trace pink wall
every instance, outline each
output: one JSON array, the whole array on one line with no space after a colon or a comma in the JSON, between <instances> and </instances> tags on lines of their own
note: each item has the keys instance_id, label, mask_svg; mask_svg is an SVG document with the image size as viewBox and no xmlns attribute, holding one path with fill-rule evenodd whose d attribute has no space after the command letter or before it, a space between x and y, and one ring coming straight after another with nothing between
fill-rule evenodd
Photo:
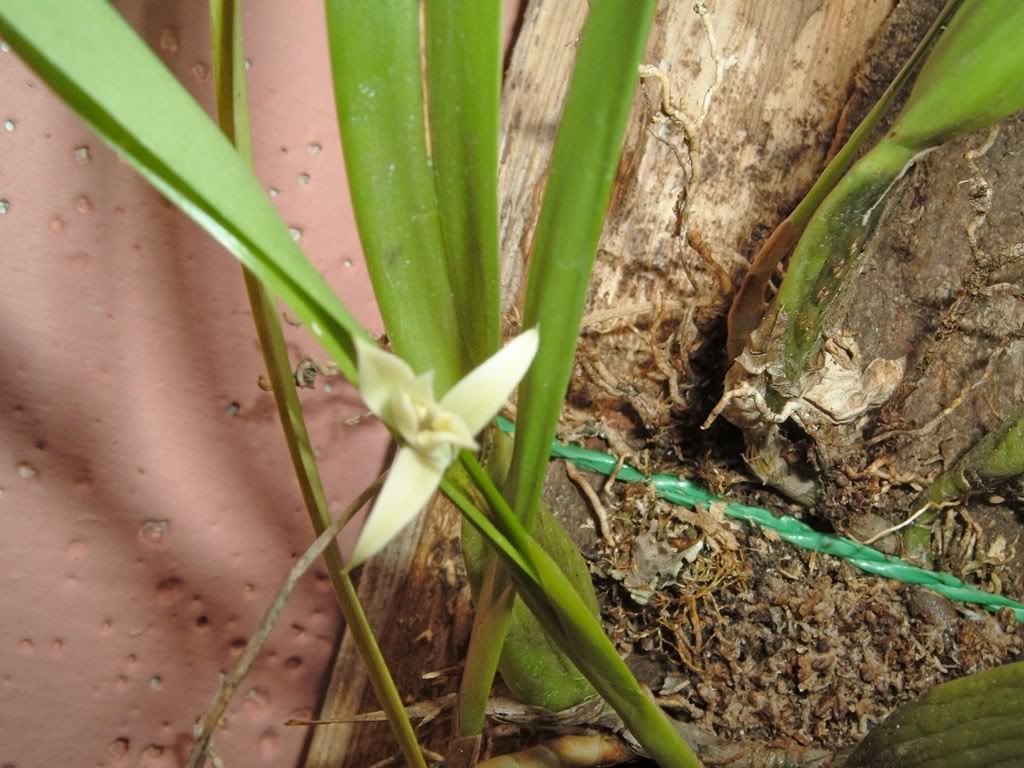
<instances>
[{"instance_id":1,"label":"pink wall","mask_svg":"<svg viewBox=\"0 0 1024 768\"><path fill-rule=\"evenodd\" d=\"M247 638L293 560L312 540L270 397L255 386L261 363L238 265L116 158L7 51L0 55L0 121L13 120L13 130L0 130L0 195L10 206L0 218L4 271L0 286L0 674L0 766L179 765L195 716L205 707L237 643ZM245 2L257 169L263 184L281 191L275 201L287 222L302 229L301 244L350 308L374 329L378 324L345 193L320 0ZM240 693L219 743L228 765L293 764L305 733L279 725L291 714L314 707L337 628L336 610L327 583L308 577L296 592L264 658ZM386 436L374 423L346 427L342 420L362 410L346 387L302 393L330 497L340 506L381 466ZM130 1L118 4L166 64L204 105L211 106L206 3ZM305 333L289 327L295 358L312 348Z\"/></svg>"}]
</instances>

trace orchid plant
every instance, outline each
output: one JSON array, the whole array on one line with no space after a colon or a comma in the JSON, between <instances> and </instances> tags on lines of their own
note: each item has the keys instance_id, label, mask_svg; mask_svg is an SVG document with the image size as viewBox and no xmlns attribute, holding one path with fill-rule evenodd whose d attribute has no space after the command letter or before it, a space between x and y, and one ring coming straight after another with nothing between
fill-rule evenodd
<instances>
[{"instance_id":1,"label":"orchid plant","mask_svg":"<svg viewBox=\"0 0 1024 768\"><path fill-rule=\"evenodd\" d=\"M408 766L426 765L393 680L357 599L349 572L381 551L440 490L460 509L466 522L465 541L477 535L484 547L465 547L468 571L479 574L474 627L457 705L455 736L473 741L482 729L484 709L497 669L523 698L572 705L599 694L662 768L696 768L698 759L627 668L600 625L592 586L578 554L539 499L549 451L570 376L590 272L611 193L643 50L654 15L655 0L593 0L577 47L576 62L547 175L543 206L534 234L522 333L501 348L497 180L501 61L499 0L422 0L398 0L326 0L326 18L341 134L361 242L393 352L379 349L306 259L252 172L239 0L209 0L218 121L210 119L106 0L4 0L0 7L0 35L123 158L242 262L258 334L295 471L313 526L320 533L331 523L278 320L277 297L298 315L399 443L393 466L347 563L333 546L324 555L343 615ZM983 34L1000 31L1000 44L1017 52L1001 69L1013 76L988 83L1013 98L996 112L1019 106L1021 48L999 15L1020 14L1015 0L967 1L963 6L988 15L964 15L961 27ZM517 430L508 460L491 475L478 460L479 439L518 384ZM733 346L740 352L763 307L740 314ZM819 204L853 159L848 152L818 191ZM977 47L969 37L959 39L968 55Z\"/></svg>"},{"instance_id":2,"label":"orchid plant","mask_svg":"<svg viewBox=\"0 0 1024 768\"><path fill-rule=\"evenodd\" d=\"M394 354L378 349L300 251L251 170L239 0L210 0L217 124L207 116L108 2L102 0L9 0L0 5L0 33L15 52L141 174L242 262L260 340L295 470L315 530L323 531L330 520L277 319L275 293L297 314L400 442L393 467L347 564L333 546L324 553L338 601L408 766L426 766L399 695L356 597L348 572L384 547L420 510L439 486L487 545L476 568L485 572L460 698L459 737L478 737L487 697L499 664L505 676L533 676L533 682L507 680L515 690L532 691L569 703L600 693L647 751L665 768L693 768L699 761L626 667L601 627L589 578L567 536L538 502L550 445L569 378L591 268L610 195L642 54L653 17L654 0L594 2L578 44L577 60L553 154L533 248L523 332L501 350L497 212L498 124L502 63L499 1L427 0L421 28L420 0L326 0L327 24L341 133L359 232L377 299ZM502 490L476 459L477 439L520 379L518 430ZM534 657L529 663L505 663L522 655ZM427 42L425 74L420 42Z\"/></svg>"}]
</instances>

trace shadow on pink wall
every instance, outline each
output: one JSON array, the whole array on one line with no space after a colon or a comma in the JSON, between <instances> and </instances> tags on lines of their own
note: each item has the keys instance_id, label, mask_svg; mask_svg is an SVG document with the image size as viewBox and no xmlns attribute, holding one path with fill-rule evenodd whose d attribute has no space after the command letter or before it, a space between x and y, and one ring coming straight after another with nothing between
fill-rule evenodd
<instances>
[{"instance_id":1,"label":"shadow on pink wall","mask_svg":"<svg viewBox=\"0 0 1024 768\"><path fill-rule=\"evenodd\" d=\"M262 364L237 263L104 147L9 51L0 52L0 89L5 94L0 141L0 221L6 266L0 286L0 611L0 765L21 768L46 765L177 766L184 759L194 719L212 696L219 675L234 659L296 555L312 541L270 395L256 386ZM349 206L335 120L321 2L248 3L245 21L257 173L306 252L361 321L380 329ZM328 581L320 573L302 582L256 668L240 692L218 741L228 765L295 764L306 733L281 727L283 720L313 711L339 624ZM386 433L374 422L344 423L364 410L347 385L323 382L301 393L335 513L377 472L386 457ZM121 2L119 8L187 88L208 108L212 106L206 6L179 0L159 3ZM318 351L305 331L286 325L293 359Z\"/></svg>"}]
</instances>

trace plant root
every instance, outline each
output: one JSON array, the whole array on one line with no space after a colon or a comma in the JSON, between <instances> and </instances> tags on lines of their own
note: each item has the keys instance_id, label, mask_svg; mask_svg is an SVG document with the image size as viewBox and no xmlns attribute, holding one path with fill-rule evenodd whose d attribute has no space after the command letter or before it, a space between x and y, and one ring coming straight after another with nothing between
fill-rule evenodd
<instances>
[{"instance_id":1,"label":"plant root","mask_svg":"<svg viewBox=\"0 0 1024 768\"><path fill-rule=\"evenodd\" d=\"M596 517L599 531L602 538L610 548L614 545L607 512L597 493L587 479L570 461L566 460L564 464L567 476L579 487L590 503Z\"/></svg>"}]
</instances>

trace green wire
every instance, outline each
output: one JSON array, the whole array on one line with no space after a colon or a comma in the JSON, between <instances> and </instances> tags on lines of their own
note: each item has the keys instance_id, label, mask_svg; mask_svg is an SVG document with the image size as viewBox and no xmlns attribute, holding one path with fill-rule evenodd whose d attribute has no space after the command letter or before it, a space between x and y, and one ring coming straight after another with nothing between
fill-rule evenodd
<instances>
[{"instance_id":1,"label":"green wire","mask_svg":"<svg viewBox=\"0 0 1024 768\"><path fill-rule=\"evenodd\" d=\"M874 548L841 536L818 532L795 518L786 516L778 517L766 509L729 502L701 488L689 480L666 474L646 475L626 463L618 471L616 479L625 483L652 483L658 497L687 508L719 502L725 504L724 515L775 531L783 540L805 549L825 553L845 560L858 569L871 574L925 587L955 601L980 605L992 611L1010 607L1016 620L1024 622L1024 605L1003 596L983 591L966 584L951 574L926 570L885 554ZM551 446L551 456L568 460L585 471L611 476L618 463L616 457L606 453L555 442ZM504 432L514 432L513 423L499 416L498 425Z\"/></svg>"}]
</instances>

